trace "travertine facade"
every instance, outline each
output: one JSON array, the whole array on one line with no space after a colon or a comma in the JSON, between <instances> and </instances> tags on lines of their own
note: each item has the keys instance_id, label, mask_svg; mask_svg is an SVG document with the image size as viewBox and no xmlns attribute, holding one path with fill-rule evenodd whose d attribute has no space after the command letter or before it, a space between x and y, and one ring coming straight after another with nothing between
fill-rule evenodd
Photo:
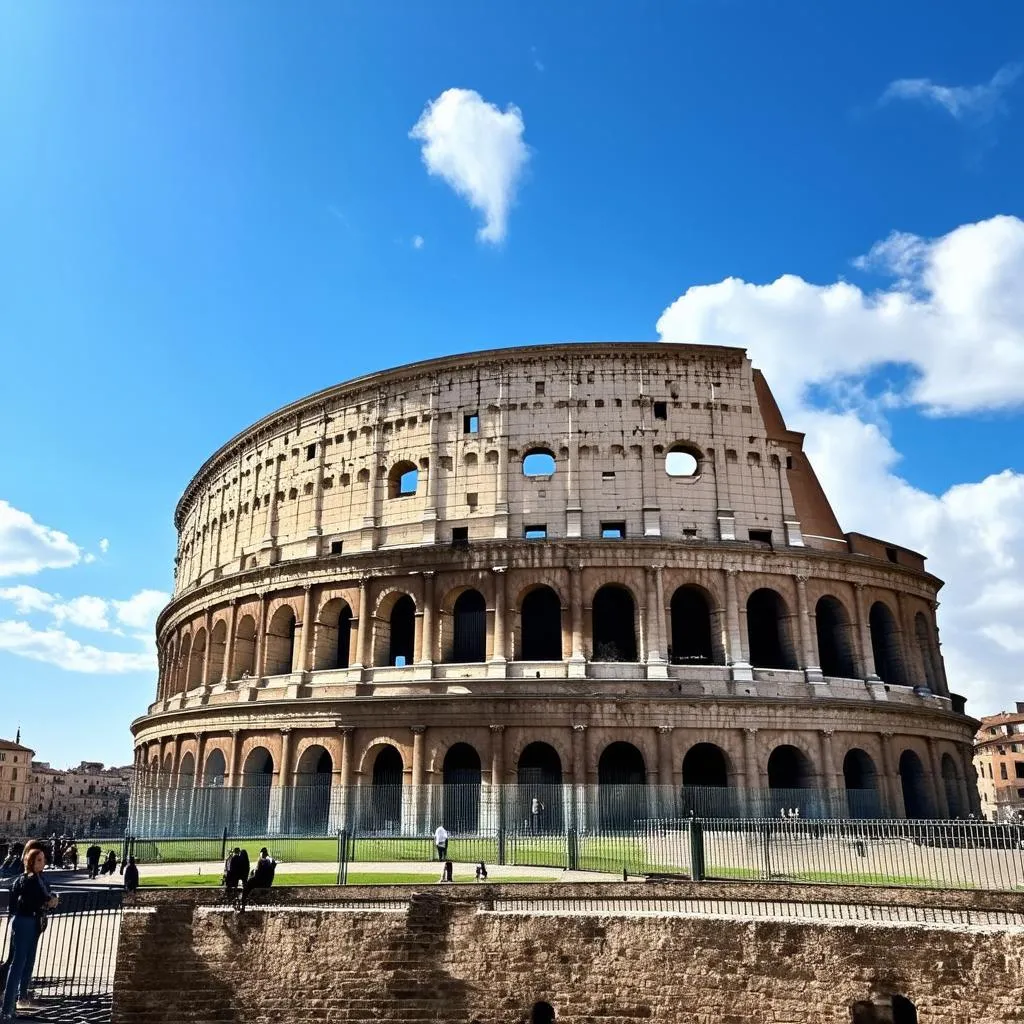
<instances>
[{"instance_id":1,"label":"travertine facade","mask_svg":"<svg viewBox=\"0 0 1024 1024\"><path fill-rule=\"evenodd\" d=\"M983 814L988 820L1017 821L1024 819L1024 702L1017 702L1016 710L982 718L975 739L975 764Z\"/></svg>"},{"instance_id":2,"label":"travertine facade","mask_svg":"<svg viewBox=\"0 0 1024 1024\"><path fill-rule=\"evenodd\" d=\"M512 782L530 772L548 782L845 788L876 794L881 813L965 816L977 803L970 748L975 725L947 688L934 617L940 581L926 572L921 555L860 534L843 534L794 431L787 430L766 383L741 349L653 344L586 344L500 350L415 364L339 385L283 408L240 434L211 457L189 485L175 512L179 538L174 599L158 619L160 675L156 700L134 726L138 762L177 786L264 783L279 787L317 776L341 786L469 780Z\"/></svg>"}]
</instances>

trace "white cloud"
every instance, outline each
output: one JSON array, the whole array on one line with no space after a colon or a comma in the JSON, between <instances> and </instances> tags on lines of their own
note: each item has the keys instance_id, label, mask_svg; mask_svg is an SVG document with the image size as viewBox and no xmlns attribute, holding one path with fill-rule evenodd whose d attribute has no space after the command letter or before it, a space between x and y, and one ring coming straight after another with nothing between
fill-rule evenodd
<instances>
[{"instance_id":1,"label":"white cloud","mask_svg":"<svg viewBox=\"0 0 1024 1024\"><path fill-rule=\"evenodd\" d=\"M153 672L156 668L155 652L133 653L106 651L77 641L56 629L39 630L24 621L0 621L0 649L28 659L55 665L68 671L90 674L120 674L136 672Z\"/></svg>"},{"instance_id":2,"label":"white cloud","mask_svg":"<svg viewBox=\"0 0 1024 1024\"><path fill-rule=\"evenodd\" d=\"M478 239L499 244L506 236L508 215L521 173L529 157L529 150L523 139L525 126L520 109L510 104L504 112L472 90L454 88L447 90L428 104L410 133L411 138L422 143L422 158L429 173L440 177L484 216L485 224L478 230Z\"/></svg>"},{"instance_id":3,"label":"white cloud","mask_svg":"<svg viewBox=\"0 0 1024 1024\"><path fill-rule=\"evenodd\" d=\"M412 240L412 247L418 250L423 248L425 244L425 241L423 237L419 235L415 235Z\"/></svg>"},{"instance_id":4,"label":"white cloud","mask_svg":"<svg viewBox=\"0 0 1024 1024\"><path fill-rule=\"evenodd\" d=\"M29 514L15 508L4 500L0 500L0 576L31 575L48 568L65 568L77 564L82 558L82 551L66 534L35 522Z\"/></svg>"},{"instance_id":5,"label":"white cloud","mask_svg":"<svg viewBox=\"0 0 1024 1024\"><path fill-rule=\"evenodd\" d=\"M170 595L164 592L149 589L140 591L125 601L113 601L112 604L118 621L125 626L138 631L152 633L158 612L170 601Z\"/></svg>"},{"instance_id":6,"label":"white cloud","mask_svg":"<svg viewBox=\"0 0 1024 1024\"><path fill-rule=\"evenodd\" d=\"M100 551L104 554L108 552L109 548L109 540L106 538L102 538L99 542L98 546Z\"/></svg>"},{"instance_id":7,"label":"white cloud","mask_svg":"<svg viewBox=\"0 0 1024 1024\"><path fill-rule=\"evenodd\" d=\"M792 407L800 400L807 385L865 373L886 362L910 365L919 375L902 398L939 414L1014 407L1024 402L1024 250L1024 220L1003 216L957 228L935 241L897 234L873 249L862 265L882 266L902 279L894 286L870 294L843 280L822 286L788 274L765 286L730 277L716 284L692 287L663 313L656 327L664 340L739 345L752 349L782 402Z\"/></svg>"},{"instance_id":8,"label":"white cloud","mask_svg":"<svg viewBox=\"0 0 1024 1024\"><path fill-rule=\"evenodd\" d=\"M1009 470L949 487L943 494L931 494L909 484L898 473L899 456L884 432L884 402L864 409L864 376L886 363L897 362L913 368L912 380L888 400L917 405L932 415L1021 407L1024 398L1024 222L1012 217L998 217L959 228L934 241L896 233L874 247L859 265L888 272L898 280L895 285L871 295L844 281L820 286L790 275L764 286L733 279L690 289L662 314L657 328L665 341L744 346L765 374L792 429L807 431L807 451L845 529L884 537L926 554L929 569L947 582L940 594L943 652L952 689L968 696L972 713L989 713L1020 699L1019 658L1024 642L1024 474ZM809 385L836 388L855 408L840 412L815 409L808 400Z\"/></svg>"},{"instance_id":9,"label":"white cloud","mask_svg":"<svg viewBox=\"0 0 1024 1024\"><path fill-rule=\"evenodd\" d=\"M1020 76L1024 66L1020 64L1008 64L998 70L989 82L971 86L943 86L927 78L898 79L889 84L878 101L883 104L895 100L916 100L940 106L957 120L974 119L986 121L1003 108L1002 97Z\"/></svg>"}]
</instances>

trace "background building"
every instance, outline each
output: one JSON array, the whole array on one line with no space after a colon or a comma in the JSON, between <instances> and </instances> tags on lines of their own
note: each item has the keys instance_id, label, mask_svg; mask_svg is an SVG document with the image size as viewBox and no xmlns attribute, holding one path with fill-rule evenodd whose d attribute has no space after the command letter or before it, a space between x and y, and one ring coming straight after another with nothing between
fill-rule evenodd
<instances>
[{"instance_id":1,"label":"background building","mask_svg":"<svg viewBox=\"0 0 1024 1024\"><path fill-rule=\"evenodd\" d=\"M519 348L438 359L368 376L296 401L239 434L206 462L179 500L175 595L158 620L159 679L155 702L133 726L141 786L137 827L330 831L357 816L362 827L416 833L441 817L458 832L493 826L496 787L521 789L508 813L521 821L542 786L550 825L585 807L589 826L698 807L719 814L770 813L797 805L805 815L965 816L978 810L971 742L977 724L947 687L935 616L940 586L917 552L841 529L795 432L787 428L766 382L741 349L657 344L583 344Z\"/></svg>"},{"instance_id":2,"label":"background building","mask_svg":"<svg viewBox=\"0 0 1024 1024\"><path fill-rule=\"evenodd\" d=\"M9 837L24 825L30 804L30 766L34 751L18 742L0 739L0 835Z\"/></svg>"},{"instance_id":3,"label":"background building","mask_svg":"<svg viewBox=\"0 0 1024 1024\"><path fill-rule=\"evenodd\" d=\"M134 775L134 766L105 768L100 762L83 762L76 768L64 770L54 769L46 762L33 762L29 793L28 830L41 834L119 834L127 826L128 806Z\"/></svg>"},{"instance_id":4,"label":"background building","mask_svg":"<svg viewBox=\"0 0 1024 1024\"><path fill-rule=\"evenodd\" d=\"M974 759L983 814L988 819L995 820L1024 819L1024 702L1016 702L1016 710L982 718L974 741L975 753Z\"/></svg>"}]
</instances>

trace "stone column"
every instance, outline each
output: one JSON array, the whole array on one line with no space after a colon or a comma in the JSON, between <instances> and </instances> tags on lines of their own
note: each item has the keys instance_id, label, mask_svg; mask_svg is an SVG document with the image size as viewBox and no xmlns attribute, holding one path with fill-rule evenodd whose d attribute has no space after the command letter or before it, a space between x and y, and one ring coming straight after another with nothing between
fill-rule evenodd
<instances>
[{"instance_id":1,"label":"stone column","mask_svg":"<svg viewBox=\"0 0 1024 1024\"><path fill-rule=\"evenodd\" d=\"M231 729L230 734L231 740L229 750L229 755L227 769L228 776L224 783L229 787L235 787L239 785L239 773L240 771L238 763L241 751L241 745L238 729Z\"/></svg>"},{"instance_id":2,"label":"stone column","mask_svg":"<svg viewBox=\"0 0 1024 1024\"><path fill-rule=\"evenodd\" d=\"M359 581L358 624L356 658L356 663L350 666L354 669L361 669L368 665L370 650L370 642L371 626L369 610L368 579L364 577Z\"/></svg>"},{"instance_id":3,"label":"stone column","mask_svg":"<svg viewBox=\"0 0 1024 1024\"><path fill-rule=\"evenodd\" d=\"M583 617L582 594L582 571L580 565L571 565L570 570L570 619L572 646L568 669L569 677L581 678L585 676L586 670L586 660L583 653Z\"/></svg>"},{"instance_id":4,"label":"stone column","mask_svg":"<svg viewBox=\"0 0 1024 1024\"><path fill-rule=\"evenodd\" d=\"M587 795L587 773L586 769L587 743L587 724L572 724L572 767L573 801L572 821L576 828L581 829L585 828L588 820Z\"/></svg>"},{"instance_id":5,"label":"stone column","mask_svg":"<svg viewBox=\"0 0 1024 1024\"><path fill-rule=\"evenodd\" d=\"M228 609L228 617L223 664L220 684L226 684L233 674L234 658L235 635L237 612L237 598L231 600Z\"/></svg>"},{"instance_id":6,"label":"stone column","mask_svg":"<svg viewBox=\"0 0 1024 1024\"><path fill-rule=\"evenodd\" d=\"M492 572L492 584L494 592L494 618L492 656L490 661L499 665L503 666L506 660L506 634L507 630L506 617L507 596L506 592L507 580L507 572L506 567L493 567ZM501 675L505 674L502 668Z\"/></svg>"},{"instance_id":7,"label":"stone column","mask_svg":"<svg viewBox=\"0 0 1024 1024\"><path fill-rule=\"evenodd\" d=\"M290 801L294 797L293 774L291 770L291 744L292 730L288 728L281 728L281 750L280 761L276 775L276 785L272 786L269 804L268 829L272 832L286 830L289 823Z\"/></svg>"},{"instance_id":8,"label":"stone column","mask_svg":"<svg viewBox=\"0 0 1024 1024\"><path fill-rule=\"evenodd\" d=\"M204 781L205 752L206 746L206 734L202 732L195 733L196 741L196 767L193 782L193 788L197 788L203 785Z\"/></svg>"},{"instance_id":9,"label":"stone column","mask_svg":"<svg viewBox=\"0 0 1024 1024\"><path fill-rule=\"evenodd\" d=\"M855 583L856 609L858 628L861 665L865 680L871 682L879 682L880 680L876 672L870 630L869 616L864 595L864 584Z\"/></svg>"},{"instance_id":10,"label":"stone column","mask_svg":"<svg viewBox=\"0 0 1024 1024\"><path fill-rule=\"evenodd\" d=\"M801 575L795 575L797 593L798 613L798 623L801 647L802 665L807 681L813 683L821 683L825 681L819 662L815 632L812 626L806 589L807 576Z\"/></svg>"},{"instance_id":11,"label":"stone column","mask_svg":"<svg viewBox=\"0 0 1024 1024\"><path fill-rule=\"evenodd\" d=\"M293 645L293 660L292 671L301 673L309 670L309 655L311 647L313 628L313 613L312 590L311 584L307 583L304 586L301 631L298 638L298 642Z\"/></svg>"},{"instance_id":12,"label":"stone column","mask_svg":"<svg viewBox=\"0 0 1024 1024\"><path fill-rule=\"evenodd\" d=\"M882 794L886 801L888 814L893 817L905 818L906 814L902 794L902 781L898 774L898 768L892 744L894 734L890 731L883 731L881 735L882 773Z\"/></svg>"},{"instance_id":13,"label":"stone column","mask_svg":"<svg viewBox=\"0 0 1024 1024\"><path fill-rule=\"evenodd\" d=\"M728 657L733 680L742 681L753 681L753 673L747 657L740 624L739 605L737 581L738 570L725 570L726 608L726 615L728 635Z\"/></svg>"},{"instance_id":14,"label":"stone column","mask_svg":"<svg viewBox=\"0 0 1024 1024\"><path fill-rule=\"evenodd\" d=\"M668 674L663 641L663 606L660 597L662 582L662 566L654 566L647 569L645 598L647 635L646 640L648 672L648 678L667 678Z\"/></svg>"},{"instance_id":15,"label":"stone column","mask_svg":"<svg viewBox=\"0 0 1024 1024\"><path fill-rule=\"evenodd\" d=\"M353 824L351 817L352 806L351 795L352 761L352 740L353 728L349 726L340 726L338 730L341 737L341 750L339 780L340 798L337 802L339 817L338 828L351 829Z\"/></svg>"},{"instance_id":16,"label":"stone column","mask_svg":"<svg viewBox=\"0 0 1024 1024\"><path fill-rule=\"evenodd\" d=\"M927 742L931 772L933 780L934 806L939 817L945 820L950 818L950 811L948 803L944 780L941 769L941 757L937 746L933 738L929 735Z\"/></svg>"},{"instance_id":17,"label":"stone column","mask_svg":"<svg viewBox=\"0 0 1024 1024\"><path fill-rule=\"evenodd\" d=\"M833 742L833 729L820 729L819 734L820 755L822 768L821 774L822 788L826 790L825 803L826 812L834 817L848 817L848 811L843 805L845 782L840 780L836 770Z\"/></svg>"},{"instance_id":18,"label":"stone column","mask_svg":"<svg viewBox=\"0 0 1024 1024\"><path fill-rule=\"evenodd\" d=\"M434 640L434 594L435 572L422 572L423 582L423 615L421 629L422 633L420 647L420 663L426 666L431 665L433 660Z\"/></svg>"},{"instance_id":19,"label":"stone column","mask_svg":"<svg viewBox=\"0 0 1024 1024\"><path fill-rule=\"evenodd\" d=\"M205 689L209 686L209 669L210 657L212 646L212 611L208 608L205 613L204 622L206 641L202 668L201 683L202 688Z\"/></svg>"},{"instance_id":20,"label":"stone column","mask_svg":"<svg viewBox=\"0 0 1024 1024\"><path fill-rule=\"evenodd\" d=\"M757 728L747 727L743 729L745 780L747 789L751 791L757 791L761 789L761 780L757 754Z\"/></svg>"},{"instance_id":21,"label":"stone column","mask_svg":"<svg viewBox=\"0 0 1024 1024\"><path fill-rule=\"evenodd\" d=\"M505 725L493 724L489 726L491 746L490 769L490 786L480 794L484 803L482 809L482 823L493 828L500 828L504 825L503 816L502 788L505 782L505 761L504 738Z\"/></svg>"},{"instance_id":22,"label":"stone column","mask_svg":"<svg viewBox=\"0 0 1024 1024\"><path fill-rule=\"evenodd\" d=\"M411 778L411 787L412 793L410 803L411 814L409 823L411 834L420 834L423 829L423 809L426 804L424 793L424 749L425 725L411 726L413 744Z\"/></svg>"},{"instance_id":23,"label":"stone column","mask_svg":"<svg viewBox=\"0 0 1024 1024\"><path fill-rule=\"evenodd\" d=\"M261 678L263 674L265 650L266 646L265 636L266 622L266 610L267 600L266 595L261 593L259 597L259 603L255 635L254 670L255 679Z\"/></svg>"},{"instance_id":24,"label":"stone column","mask_svg":"<svg viewBox=\"0 0 1024 1024\"><path fill-rule=\"evenodd\" d=\"M673 726L658 726L657 731L658 762L658 771L660 792L657 804L659 813L664 817L673 817L675 810L675 792L672 747Z\"/></svg>"}]
</instances>

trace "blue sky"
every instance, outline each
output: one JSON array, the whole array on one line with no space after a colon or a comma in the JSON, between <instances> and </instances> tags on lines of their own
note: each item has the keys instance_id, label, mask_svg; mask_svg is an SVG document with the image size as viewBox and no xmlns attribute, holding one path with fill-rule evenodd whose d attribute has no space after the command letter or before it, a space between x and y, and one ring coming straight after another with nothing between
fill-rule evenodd
<instances>
[{"instance_id":1,"label":"blue sky","mask_svg":"<svg viewBox=\"0 0 1024 1024\"><path fill-rule=\"evenodd\" d=\"M701 340L749 346L810 446L845 526L924 548L947 581L941 622L951 677L979 714L1023 697L1013 667L1024 647L1024 545L1019 500L1024 493L1024 302L1018 295L1024 252L1024 9L1009 3L816 4L735 2L589 3L306 3L297 9L270 3L0 3L0 501L0 673L8 692L0 734L15 732L53 763L130 759L129 719L143 711L155 688L149 660L152 612L171 585L174 503L191 474L220 443L260 415L298 396L371 369L450 352L567 339ZM470 167L484 175L476 207L458 190Z\"/></svg>"}]
</instances>

